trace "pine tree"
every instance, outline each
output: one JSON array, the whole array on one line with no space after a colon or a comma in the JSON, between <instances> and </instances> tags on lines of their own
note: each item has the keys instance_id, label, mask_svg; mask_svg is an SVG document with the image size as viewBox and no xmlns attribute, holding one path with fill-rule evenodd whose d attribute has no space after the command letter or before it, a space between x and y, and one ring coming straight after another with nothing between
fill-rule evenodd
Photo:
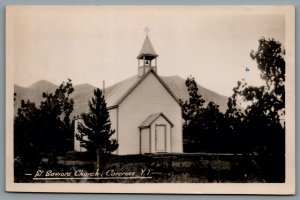
<instances>
[{"instance_id":1,"label":"pine tree","mask_svg":"<svg viewBox=\"0 0 300 200\"><path fill-rule=\"evenodd\" d=\"M181 100L182 99L179 100L182 110L182 117L184 120L183 129L183 133L184 143L188 145L189 145L197 140L198 132L195 127L197 126L197 122L195 125L196 120L195 119L198 115L202 108L205 101L199 93L198 90L197 82L195 81L194 77L190 76L191 77L188 77L185 83L186 86L189 94L189 99L185 101Z\"/></svg>"},{"instance_id":2,"label":"pine tree","mask_svg":"<svg viewBox=\"0 0 300 200\"><path fill-rule=\"evenodd\" d=\"M116 131L111 129L111 122L109 118L109 113L106 106L105 98L100 89L94 89L94 98L92 98L92 101L89 101L89 112L81 114L83 122L79 123L78 130L81 134L75 135L80 142L81 147L86 148L88 152L92 153L96 153L97 159L97 169L100 170L100 158L105 156L111 153L117 149L119 145L116 139L110 139L115 132Z\"/></svg>"},{"instance_id":3,"label":"pine tree","mask_svg":"<svg viewBox=\"0 0 300 200\"><path fill-rule=\"evenodd\" d=\"M186 86L188 90L189 95L189 99L184 102L180 98L180 103L182 107L182 116L185 121L184 122L184 127L188 126L189 124L193 119L202 107L205 102L202 97L199 93L197 84L194 78L195 77L189 76L191 77L188 77L185 83Z\"/></svg>"}]
</instances>

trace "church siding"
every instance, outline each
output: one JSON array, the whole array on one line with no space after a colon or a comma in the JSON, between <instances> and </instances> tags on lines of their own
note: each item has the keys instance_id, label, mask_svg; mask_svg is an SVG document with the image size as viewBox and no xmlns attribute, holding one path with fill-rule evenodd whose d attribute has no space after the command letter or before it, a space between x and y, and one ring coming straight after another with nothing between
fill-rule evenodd
<instances>
[{"instance_id":1,"label":"church siding","mask_svg":"<svg viewBox=\"0 0 300 200\"><path fill-rule=\"evenodd\" d=\"M111 109L110 108L109 113L111 124L111 129L114 130L115 130L115 132L111 137L111 139L117 139L118 141L118 127L117 118L118 108L113 108L115 109ZM118 154L118 150L117 149L114 153L113 151L114 154Z\"/></svg>"},{"instance_id":2,"label":"church siding","mask_svg":"<svg viewBox=\"0 0 300 200\"><path fill-rule=\"evenodd\" d=\"M153 73L150 73L127 97L119 106L118 117L118 136L119 144L118 154L122 155L125 154L136 154L140 153L140 134L138 126L151 114L161 112L165 114L175 126L172 129L172 152L182 152L182 136L181 113L181 108L175 100L158 80Z\"/></svg>"},{"instance_id":3,"label":"church siding","mask_svg":"<svg viewBox=\"0 0 300 200\"><path fill-rule=\"evenodd\" d=\"M144 153L150 153L150 128L143 128L145 129L141 129L141 144L140 149L141 147L141 151L142 155Z\"/></svg>"},{"instance_id":4,"label":"church siding","mask_svg":"<svg viewBox=\"0 0 300 200\"><path fill-rule=\"evenodd\" d=\"M75 129L73 130L75 131L74 134L74 150L79 152L83 152L87 151L87 149L83 147L80 146L80 142L81 141L77 140L77 135L81 135L83 133L80 133L78 129L79 123L85 124L84 123L82 119L76 119L74 122ZM87 136L83 136L84 139L87 139Z\"/></svg>"}]
</instances>

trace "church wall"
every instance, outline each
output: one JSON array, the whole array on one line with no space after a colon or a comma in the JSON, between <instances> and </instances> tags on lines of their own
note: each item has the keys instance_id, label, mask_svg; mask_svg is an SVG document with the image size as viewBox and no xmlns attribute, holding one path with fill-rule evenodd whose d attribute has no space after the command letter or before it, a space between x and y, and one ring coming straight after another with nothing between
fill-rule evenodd
<instances>
[{"instance_id":1,"label":"church wall","mask_svg":"<svg viewBox=\"0 0 300 200\"><path fill-rule=\"evenodd\" d=\"M143 128L145 129L141 129L141 134L140 132L141 136L141 151L142 155L144 153L150 153L150 128Z\"/></svg>"},{"instance_id":2,"label":"church wall","mask_svg":"<svg viewBox=\"0 0 300 200\"><path fill-rule=\"evenodd\" d=\"M179 105L159 81L152 72L150 73L127 97L119 106L118 129L119 133L118 137L120 146L119 144L118 154L122 155L127 154L136 154L140 153L139 145L140 139L139 130L138 126L151 114L156 113L163 112L166 116L174 125L172 129L172 147L171 151L180 153L182 150L182 134L181 113L181 109Z\"/></svg>"},{"instance_id":3,"label":"church wall","mask_svg":"<svg viewBox=\"0 0 300 200\"><path fill-rule=\"evenodd\" d=\"M80 146L80 142L81 141L77 140L76 136L77 134L80 135L81 135L81 134L78 129L79 123L83 123L83 120L81 119L76 119L74 122L74 132L75 130L74 137L74 151L80 152L84 152L87 151L86 148ZM84 136L85 138L83 139L86 139L86 136Z\"/></svg>"},{"instance_id":4,"label":"church wall","mask_svg":"<svg viewBox=\"0 0 300 200\"><path fill-rule=\"evenodd\" d=\"M115 132L111 137L111 139L117 139L118 141L118 137L117 122L117 118L118 108L113 108L115 109L111 109L110 108L109 113L111 124L111 129L114 130L115 130ZM117 154L118 153L118 149L114 152L113 153L113 154Z\"/></svg>"}]
</instances>

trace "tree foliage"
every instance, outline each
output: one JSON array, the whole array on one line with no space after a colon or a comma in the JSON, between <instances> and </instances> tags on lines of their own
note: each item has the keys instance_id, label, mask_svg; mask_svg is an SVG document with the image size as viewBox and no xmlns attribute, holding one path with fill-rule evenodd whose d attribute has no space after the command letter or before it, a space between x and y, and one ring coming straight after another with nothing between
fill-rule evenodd
<instances>
[{"instance_id":1,"label":"tree foliage","mask_svg":"<svg viewBox=\"0 0 300 200\"><path fill-rule=\"evenodd\" d=\"M258 87L248 85L245 80L238 81L237 86L233 88L233 94L228 100L228 108L224 114L218 110L218 106L211 102L206 107L202 107L204 102L201 96L198 92L197 84L193 78L188 78L186 82L190 97L188 101L181 101L183 119L184 119L183 131L186 142L192 147L187 150L191 152L202 151L219 151L244 154L245 155L257 155L255 160L258 164L264 173L266 180L271 182L284 181L285 137L285 59L285 51L280 43L272 39L260 38L257 51L252 51L249 56L256 62L262 78L266 84Z\"/></svg>"},{"instance_id":2,"label":"tree foliage","mask_svg":"<svg viewBox=\"0 0 300 200\"><path fill-rule=\"evenodd\" d=\"M189 99L185 101L181 100L182 99L179 100L182 108L182 116L184 120L184 127L187 127L192 120L194 119L197 114L201 109L202 108L205 101L199 93L197 84L194 78L195 77L189 76L185 82L189 95Z\"/></svg>"},{"instance_id":3,"label":"tree foliage","mask_svg":"<svg viewBox=\"0 0 300 200\"><path fill-rule=\"evenodd\" d=\"M197 140L198 135L197 134L197 124L195 124L196 119L201 111L205 102L205 101L199 93L197 84L194 78L195 77L189 76L185 82L189 95L189 99L185 101L181 100L182 99L179 100L182 110L182 118L184 119L183 130L183 138L185 143Z\"/></svg>"},{"instance_id":4,"label":"tree foliage","mask_svg":"<svg viewBox=\"0 0 300 200\"><path fill-rule=\"evenodd\" d=\"M42 154L49 155L49 153L60 154L64 153L67 149L66 141L71 135L71 126L69 118L72 111L74 102L69 96L74 90L70 79L66 82L63 82L55 91L54 93L42 93L43 98L39 107L29 100L25 101L21 100L21 106L18 111L14 121L14 150L15 157L17 156L21 157L22 161L36 167L41 159Z\"/></svg>"},{"instance_id":5,"label":"tree foliage","mask_svg":"<svg viewBox=\"0 0 300 200\"><path fill-rule=\"evenodd\" d=\"M220 143L222 143L222 139L224 135L224 115L219 110L219 106L217 105L213 102L209 102L208 105L199 112L197 117L194 123L198 124L197 125L198 135L200 135L200 146L199 148L205 151L214 152L218 152L225 147Z\"/></svg>"},{"instance_id":6,"label":"tree foliage","mask_svg":"<svg viewBox=\"0 0 300 200\"><path fill-rule=\"evenodd\" d=\"M70 114L71 114L73 110L74 100L69 98L70 94L74 91L70 78L67 82L62 84L55 90L54 94L43 93L43 100L40 107L44 114L50 116L50 113L53 113L52 116L61 118L60 119L62 123L63 122L64 127L70 127L71 123L70 122Z\"/></svg>"},{"instance_id":7,"label":"tree foliage","mask_svg":"<svg viewBox=\"0 0 300 200\"><path fill-rule=\"evenodd\" d=\"M284 181L284 167L285 145L285 121L284 117L285 113L285 59L284 61L285 52L281 44L273 39L267 39L263 38L259 40L259 46L257 51L252 51L250 55L252 59L256 61L257 66L261 73L261 77L266 83L260 87L248 86L245 81L239 82L236 88L234 88L234 94L229 100L227 113L227 117L230 121L229 125L232 127L233 134L239 131L239 139L244 148L243 150L248 153L253 153L259 155L259 161L262 168L268 176L265 177L269 181ZM241 104L241 102L247 105L246 109L242 112L241 110L237 110L237 104Z\"/></svg>"},{"instance_id":8,"label":"tree foliage","mask_svg":"<svg viewBox=\"0 0 300 200\"><path fill-rule=\"evenodd\" d=\"M284 58L285 52L280 43L272 39L267 40L263 38L259 40L259 46L257 51L252 51L250 55L252 59L256 61L258 68L261 72L261 77L266 83L261 87L248 86L246 82L238 82L238 86L235 88L233 96L239 96L240 100L248 105L243 114L247 124L247 132L251 132L253 144L257 151L261 151L263 149L267 149L272 152L279 151L284 152L284 134L285 94L285 62ZM237 98L233 103L237 104ZM275 142L277 147L274 146Z\"/></svg>"},{"instance_id":9,"label":"tree foliage","mask_svg":"<svg viewBox=\"0 0 300 200\"><path fill-rule=\"evenodd\" d=\"M197 84L194 78L190 76L187 79L185 83L189 94L189 99L184 102L181 99L180 102L182 109L182 116L184 120L183 129L183 137L185 142L184 147L184 151L188 152L211 151L218 151L220 146L219 143L220 139L223 135L221 134L224 124L224 115L219 110L219 106L213 102L209 102L206 107L204 105L205 101L202 97L198 90Z\"/></svg>"},{"instance_id":10,"label":"tree foliage","mask_svg":"<svg viewBox=\"0 0 300 200\"><path fill-rule=\"evenodd\" d=\"M116 139L111 139L111 137L116 131L111 129L111 123L109 117L109 113L106 106L105 98L100 89L96 89L94 92L94 96L90 102L89 100L89 106L90 112L81 114L82 120L78 127L78 131L81 133L76 135L77 139L80 141L80 145L88 150L88 152L95 153L97 154L97 158L98 170L99 168L99 160L98 160L100 156L104 156L113 152L118 148L118 143Z\"/></svg>"}]
</instances>

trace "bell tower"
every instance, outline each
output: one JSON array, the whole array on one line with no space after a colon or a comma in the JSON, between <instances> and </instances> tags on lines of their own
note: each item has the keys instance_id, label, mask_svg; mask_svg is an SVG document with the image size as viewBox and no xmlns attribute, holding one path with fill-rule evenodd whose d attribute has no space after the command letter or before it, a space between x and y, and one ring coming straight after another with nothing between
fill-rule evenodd
<instances>
[{"instance_id":1,"label":"bell tower","mask_svg":"<svg viewBox=\"0 0 300 200\"><path fill-rule=\"evenodd\" d=\"M156 54L149 38L148 33L150 31L148 27L145 28L146 36L142 48L138 56L137 55L138 63L138 77L143 77L148 71L152 69L156 72L157 72L157 60L158 54Z\"/></svg>"}]
</instances>

